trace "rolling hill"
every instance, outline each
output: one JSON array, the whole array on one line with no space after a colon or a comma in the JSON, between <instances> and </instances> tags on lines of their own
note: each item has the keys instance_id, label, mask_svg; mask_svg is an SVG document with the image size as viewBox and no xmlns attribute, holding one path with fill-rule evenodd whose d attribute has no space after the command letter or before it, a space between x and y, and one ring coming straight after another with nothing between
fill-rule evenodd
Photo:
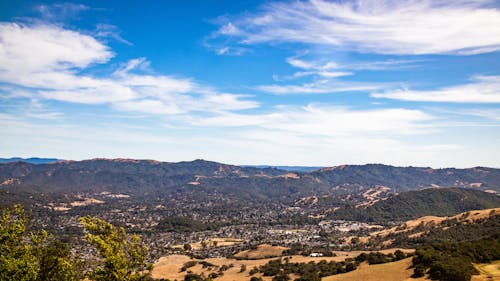
<instances>
[{"instance_id":1,"label":"rolling hill","mask_svg":"<svg viewBox=\"0 0 500 281\"><path fill-rule=\"evenodd\" d=\"M431 215L436 216L448 216L471 210L494 208L500 206L500 197L496 195L477 190L460 188L432 188L418 191L411 191L402 193L377 202L371 206L365 207L346 206L337 210L332 216L340 219L372 222L395 221L403 221Z\"/></svg>"},{"instance_id":2,"label":"rolling hill","mask_svg":"<svg viewBox=\"0 0 500 281\"><path fill-rule=\"evenodd\" d=\"M45 193L120 192L132 195L145 195L149 194L172 195L195 193L201 196L225 196L247 200L279 200L289 202L311 195L355 194L372 187L387 186L393 194L409 190L418 190L434 186L449 187L462 187L500 192L500 169L478 167L469 169L439 169L408 167L396 167L377 164L361 165L349 165L326 168L310 172L292 172L269 167L265 168L229 165L203 160L173 163L148 160L120 159L93 159L81 161L59 161L46 164L34 164L26 162L0 163L0 189L11 192ZM382 208L386 205L376 205Z\"/></svg>"}]
</instances>

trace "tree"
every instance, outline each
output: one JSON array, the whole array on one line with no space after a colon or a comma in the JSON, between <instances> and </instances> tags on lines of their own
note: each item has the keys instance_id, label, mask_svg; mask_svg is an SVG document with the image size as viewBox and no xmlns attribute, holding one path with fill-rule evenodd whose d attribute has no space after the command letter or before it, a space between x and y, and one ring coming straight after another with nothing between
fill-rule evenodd
<instances>
[{"instance_id":1,"label":"tree","mask_svg":"<svg viewBox=\"0 0 500 281\"><path fill-rule=\"evenodd\" d=\"M62 281L71 281L80 280L81 272L76 266L77 260L71 257L71 253L68 245L54 239L43 230L37 233L28 233L26 227L28 219L23 209L20 205L16 205L12 208L2 210L0 218L0 281L7 280L36 281L49 281L53 280Z\"/></svg>"},{"instance_id":2,"label":"tree","mask_svg":"<svg viewBox=\"0 0 500 281\"><path fill-rule=\"evenodd\" d=\"M83 279L83 271L80 266L83 266L82 262L78 259L71 257L71 249L69 245L60 241L55 240L49 242L44 246L39 248L37 256L39 257L39 262L40 268L38 280L49 281L63 281L61 280L72 281Z\"/></svg>"},{"instance_id":3,"label":"tree","mask_svg":"<svg viewBox=\"0 0 500 281\"><path fill-rule=\"evenodd\" d=\"M136 235L128 236L123 227L117 228L103 220L89 216L79 218L80 223L85 227L86 233L87 241L96 248L102 260L102 264L88 274L89 279L97 281L132 281L147 280L147 272L152 269L152 265L145 262L145 258L147 249L143 246L140 238Z\"/></svg>"},{"instance_id":4,"label":"tree","mask_svg":"<svg viewBox=\"0 0 500 281\"><path fill-rule=\"evenodd\" d=\"M37 280L39 267L32 245L26 241L26 228L27 218L21 205L16 205L11 209L3 209L0 219L0 280L13 280L26 281Z\"/></svg>"}]
</instances>

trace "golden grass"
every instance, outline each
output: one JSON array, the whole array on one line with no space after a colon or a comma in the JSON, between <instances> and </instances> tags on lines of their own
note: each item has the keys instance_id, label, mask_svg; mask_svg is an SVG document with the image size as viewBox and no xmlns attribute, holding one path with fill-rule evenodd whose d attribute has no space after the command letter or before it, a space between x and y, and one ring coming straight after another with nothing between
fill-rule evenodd
<instances>
[{"instance_id":1,"label":"golden grass","mask_svg":"<svg viewBox=\"0 0 500 281\"><path fill-rule=\"evenodd\" d=\"M417 227L422 224L428 227L433 226L439 227L442 222L446 220L455 219L462 222L470 223L478 220L483 219L496 215L500 214L500 208L494 208L490 209L478 210L473 210L468 212L460 213L456 215L448 217L426 216L416 219L408 221L400 225L391 228L373 232L369 236L363 237L358 237L360 243L368 243L369 240L373 238L378 237L384 238L391 234L403 233L411 231ZM417 237L423 234L422 232L408 236L411 238ZM353 236L347 238L347 243L351 243ZM390 244L387 240L385 246L390 245Z\"/></svg>"},{"instance_id":2,"label":"golden grass","mask_svg":"<svg viewBox=\"0 0 500 281\"><path fill-rule=\"evenodd\" d=\"M413 271L410 267L412 264L411 257L403 260L395 262L383 264L373 265L368 265L367 263L363 263L359 266L357 270L343 274L341 274L325 277L321 280L326 281L398 281L415 280L413 281L426 280L423 278L419 278L415 279L411 278Z\"/></svg>"},{"instance_id":3,"label":"golden grass","mask_svg":"<svg viewBox=\"0 0 500 281\"><path fill-rule=\"evenodd\" d=\"M184 255L172 255L160 258L154 265L152 273L152 277L156 279L164 278L172 280L182 280L187 272L180 272L181 267L188 261L206 261L219 267L223 265L228 265L233 264L234 266L225 271L223 276L217 278L216 280L224 281L241 280L248 280L252 277L247 273L255 266L258 267L263 265L276 258L269 258L253 260L241 260L222 258L211 258L203 260L192 259ZM347 252L335 251L336 257L317 257L291 256L290 262L307 263L311 261L318 262L322 260L331 261L342 261L348 258L353 258L366 251L357 251ZM197 274L203 274L206 276L213 272L217 272L218 269L214 268L204 268L199 264L194 266L187 269L187 270ZM388 254L395 251L397 249L388 249L381 252ZM243 264L248 268L243 272L239 272ZM268 277L264 277L263 280L270 280L273 278ZM407 249L400 249L406 252L414 251ZM261 276L259 273L254 276Z\"/></svg>"},{"instance_id":4,"label":"golden grass","mask_svg":"<svg viewBox=\"0 0 500 281\"><path fill-rule=\"evenodd\" d=\"M500 281L500 259L499 261L495 261L491 263L485 264L473 264L480 273L479 275L476 275L472 277L471 281Z\"/></svg>"},{"instance_id":5,"label":"golden grass","mask_svg":"<svg viewBox=\"0 0 500 281\"><path fill-rule=\"evenodd\" d=\"M257 247L257 249L251 250L246 250L238 253L234 255L234 256L238 258L251 259L261 259L270 257L274 257L281 256L284 250L286 250L289 248L278 246L274 246L267 244L262 244Z\"/></svg>"}]
</instances>

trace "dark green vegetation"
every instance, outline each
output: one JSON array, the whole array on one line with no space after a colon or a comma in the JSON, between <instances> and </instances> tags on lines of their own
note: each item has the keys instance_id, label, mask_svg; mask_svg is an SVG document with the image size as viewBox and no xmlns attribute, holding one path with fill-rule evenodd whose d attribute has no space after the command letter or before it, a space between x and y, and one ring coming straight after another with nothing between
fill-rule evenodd
<instances>
[{"instance_id":1,"label":"dark green vegetation","mask_svg":"<svg viewBox=\"0 0 500 281\"><path fill-rule=\"evenodd\" d=\"M65 244L60 242L49 236L46 232L42 231L34 233L28 233L26 227L28 220L22 208L18 205L10 209L5 209L1 211L0 222L0 281L15 280L25 281L52 280L59 280L66 281L79 280L81 276L78 272L78 262L71 258L69 247Z\"/></svg>"},{"instance_id":2,"label":"dark green vegetation","mask_svg":"<svg viewBox=\"0 0 500 281\"><path fill-rule=\"evenodd\" d=\"M0 219L0 281L14 280L27 281L68 281L83 280L84 274L84 261L79 257L72 256L70 246L49 235L45 231L31 232L27 230L28 219L21 206L17 205L10 209L2 209ZM116 228L112 225L100 219L91 217L84 217L79 220L87 233L86 237L89 244L96 248L100 260L86 267L90 269L85 275L89 280L98 281L132 281L149 280L147 272L151 269L151 265L145 263L146 248L142 245L140 238L136 235L128 236L123 228Z\"/></svg>"},{"instance_id":3,"label":"dark green vegetation","mask_svg":"<svg viewBox=\"0 0 500 281\"><path fill-rule=\"evenodd\" d=\"M449 243L444 243L432 245L428 245L416 250L416 255L413 260L414 270L414 277L420 277L427 273L432 280L451 281L469 281L472 275L477 274L477 270L473 267L472 262L479 263L488 263L492 261L500 259L500 235L497 234L493 237L472 242Z\"/></svg>"},{"instance_id":4,"label":"dark green vegetation","mask_svg":"<svg viewBox=\"0 0 500 281\"><path fill-rule=\"evenodd\" d=\"M438 242L447 242L451 241L458 242L471 241L479 239L484 239L490 237L491 235L500 231L500 214L496 214L496 215L470 223L461 223L455 220L451 220L444 223L442 227L431 228L423 235L414 239L414 245L423 245Z\"/></svg>"},{"instance_id":5,"label":"dark green vegetation","mask_svg":"<svg viewBox=\"0 0 500 281\"><path fill-rule=\"evenodd\" d=\"M400 194L378 202L371 206L364 208L357 208L353 206L347 206L336 211L332 217L349 220L372 222L397 221L404 221L430 215L439 216L448 216L471 210L475 210L493 208L500 206L500 197L492 194L470 189L446 188L448 189L429 189L418 191L413 191L405 192Z\"/></svg>"},{"instance_id":6,"label":"dark green vegetation","mask_svg":"<svg viewBox=\"0 0 500 281\"><path fill-rule=\"evenodd\" d=\"M392 247L413 248L430 244L449 242L463 242L472 241L489 238L492 234L499 233L500 229L500 213L493 211L487 217L471 221L468 220L469 215L476 213L473 211L462 214L462 216L452 218L445 220L438 224L432 223L422 223L416 227L409 230L390 234L384 237L372 237L368 243L363 247L374 248L380 247L384 241L392 241ZM402 225L399 230L405 230ZM413 238L413 234L420 234Z\"/></svg>"}]
</instances>

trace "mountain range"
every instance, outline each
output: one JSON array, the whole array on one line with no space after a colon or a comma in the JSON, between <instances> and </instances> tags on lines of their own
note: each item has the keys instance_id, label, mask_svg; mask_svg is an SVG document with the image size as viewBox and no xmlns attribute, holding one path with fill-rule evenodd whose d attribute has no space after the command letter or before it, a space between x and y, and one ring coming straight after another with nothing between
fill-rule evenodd
<instances>
[{"instance_id":1,"label":"mountain range","mask_svg":"<svg viewBox=\"0 0 500 281\"><path fill-rule=\"evenodd\" d=\"M119 159L93 159L81 161L70 161L58 160L50 163L38 164L27 162L13 162L0 164L0 189L8 192L77 193L118 192L133 195L143 195L152 194L173 195L186 193L210 196L214 194L247 200L277 200L292 201L308 196L327 196L333 194L356 194L371 188L383 187L395 193L432 187L452 187L471 188L495 193L500 192L500 169L481 167L465 169L448 168L442 169L434 169L426 167L397 167L379 164L355 165L346 165L323 168L309 172L295 172L269 167L237 166L202 160L172 163L149 160Z\"/></svg>"}]
</instances>

